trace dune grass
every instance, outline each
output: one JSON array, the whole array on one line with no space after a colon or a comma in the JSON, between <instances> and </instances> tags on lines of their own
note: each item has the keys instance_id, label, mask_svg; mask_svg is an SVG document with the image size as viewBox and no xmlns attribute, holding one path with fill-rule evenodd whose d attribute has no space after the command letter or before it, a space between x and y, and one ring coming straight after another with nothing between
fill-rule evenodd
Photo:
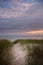
<instances>
[{"instance_id":1,"label":"dune grass","mask_svg":"<svg viewBox=\"0 0 43 65\"><path fill-rule=\"evenodd\" d=\"M28 63L30 63L26 65L43 65L43 45L43 40L37 40L25 39L19 39L12 42L8 40L2 39L4 40L0 40L0 65L11 65L11 63L9 62L11 62L9 58L10 56L11 58L11 54L9 54L10 48L15 44L19 43L20 42L22 44L39 44L40 46L40 47L36 47L35 47L31 50L33 50L32 54L30 50L29 54L30 53L28 57L29 57L29 59ZM41 46L42 49L41 51L40 48ZM30 58L31 56L32 58L31 60ZM28 46L28 48L29 48L29 47Z\"/></svg>"},{"instance_id":2,"label":"dune grass","mask_svg":"<svg viewBox=\"0 0 43 65\"><path fill-rule=\"evenodd\" d=\"M17 42L24 43L29 43L27 44L31 43L34 44L37 43L35 44L42 43L43 45L43 40L36 40L32 39L34 40L30 39L19 39L13 42L15 43L19 43Z\"/></svg>"}]
</instances>

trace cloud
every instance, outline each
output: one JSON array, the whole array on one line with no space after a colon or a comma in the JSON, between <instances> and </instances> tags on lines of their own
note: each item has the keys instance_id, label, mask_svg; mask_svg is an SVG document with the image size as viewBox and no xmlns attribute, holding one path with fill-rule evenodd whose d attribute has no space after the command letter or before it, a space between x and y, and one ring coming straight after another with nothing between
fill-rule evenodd
<instances>
[{"instance_id":1,"label":"cloud","mask_svg":"<svg viewBox=\"0 0 43 65\"><path fill-rule=\"evenodd\" d=\"M31 33L31 34L34 34L34 35L38 33L40 35L42 34L43 35L42 33L42 30L43 30L43 6L42 6L43 4L41 4L41 2L39 2L39 0L35 0L34 2L28 3L27 2L21 2L20 0L11 0L12 1L6 2L9 7L8 8L4 7L2 8L2 6L0 6L0 35L2 35L2 36L6 34L7 35L8 34L8 36L12 34L12 35L15 34L16 35L17 32L17 35L21 33L22 34L23 33L24 36L24 32L25 34L28 34L29 31L29 35ZM34 34L34 32L37 32ZM38 31L40 31L40 33ZM5 3L5 2L4 2ZM41 30L41 31L40 30ZM2 34L3 34L3 35ZM37 37L37 36L36 36ZM41 37L41 36L40 36ZM38 37L39 38L39 37ZM42 38L43 38L43 37Z\"/></svg>"},{"instance_id":2,"label":"cloud","mask_svg":"<svg viewBox=\"0 0 43 65\"><path fill-rule=\"evenodd\" d=\"M31 4L25 3L21 3L21 6L27 7L33 5Z\"/></svg>"},{"instance_id":3,"label":"cloud","mask_svg":"<svg viewBox=\"0 0 43 65\"><path fill-rule=\"evenodd\" d=\"M32 0L32 2L37 3L43 6L43 0Z\"/></svg>"},{"instance_id":4,"label":"cloud","mask_svg":"<svg viewBox=\"0 0 43 65\"><path fill-rule=\"evenodd\" d=\"M0 12L1 14L0 14L0 17L2 17L2 18L13 18L13 17L21 17L21 16L26 16L27 14L30 16L31 16L32 13L34 15L34 17L38 15L40 16L40 10L42 10L43 11L43 7L42 4L39 4L40 1L42 2L42 0L34 0L35 2L27 3L27 2L22 2L20 0L7 0L5 1L5 0L0 0L1 3L4 3L0 6ZM29 14L28 13L26 13L28 10ZM37 15L36 13L38 13ZM43 15L42 13L41 15ZM7 6L5 7L5 6ZM36 1L37 1L37 2ZM38 1L39 1L39 2ZM7 4L6 3L7 3ZM3 5L4 5L4 6ZM3 6L3 7L2 7ZM42 9L41 8L42 8ZM36 11L37 11L37 12ZM36 12L36 13L35 12ZM33 17L33 16L32 17Z\"/></svg>"},{"instance_id":5,"label":"cloud","mask_svg":"<svg viewBox=\"0 0 43 65\"><path fill-rule=\"evenodd\" d=\"M29 3L24 3L19 0L11 0L7 1L7 0L6 1L2 0L3 1L0 1L1 2L0 9L0 14L1 12L0 16L3 17L9 18L10 17L17 17L23 15L24 15L24 13L31 5L32 7L32 2L31 4Z\"/></svg>"},{"instance_id":6,"label":"cloud","mask_svg":"<svg viewBox=\"0 0 43 65\"><path fill-rule=\"evenodd\" d=\"M21 31L30 30L28 31L35 30L41 30L42 29L43 31L43 6L42 5L38 3L30 4L24 3L19 4L22 5L22 7L18 6L20 7L16 7L16 11L20 11L18 12L13 11L15 10L9 9L5 9L3 8L2 10L2 7L0 11L3 12L4 10L4 13L0 14L1 19L0 20L1 24L0 22L0 30L7 31L5 30L10 30ZM26 9L26 10L22 8L24 6L29 8ZM23 10L22 11L22 9L23 9ZM2 18L3 17L5 18Z\"/></svg>"}]
</instances>

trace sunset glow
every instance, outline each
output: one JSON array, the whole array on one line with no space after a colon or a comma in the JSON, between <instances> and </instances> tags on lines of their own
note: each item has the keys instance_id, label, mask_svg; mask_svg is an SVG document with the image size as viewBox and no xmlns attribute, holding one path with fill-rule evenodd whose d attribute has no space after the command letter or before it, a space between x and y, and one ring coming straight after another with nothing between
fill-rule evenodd
<instances>
[{"instance_id":1,"label":"sunset glow","mask_svg":"<svg viewBox=\"0 0 43 65\"><path fill-rule=\"evenodd\" d=\"M38 34L43 34L43 30L38 30L34 31L26 32L26 34L35 35L36 34L40 35Z\"/></svg>"}]
</instances>

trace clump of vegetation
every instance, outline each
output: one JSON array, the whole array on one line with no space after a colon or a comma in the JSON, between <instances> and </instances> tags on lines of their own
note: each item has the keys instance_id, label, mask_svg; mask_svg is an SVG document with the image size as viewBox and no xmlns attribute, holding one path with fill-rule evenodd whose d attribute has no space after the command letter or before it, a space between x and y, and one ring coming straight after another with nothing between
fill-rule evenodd
<instances>
[{"instance_id":1,"label":"clump of vegetation","mask_svg":"<svg viewBox=\"0 0 43 65\"><path fill-rule=\"evenodd\" d=\"M0 40L0 53L2 53L2 51L11 47L12 45L13 44L9 41L7 40Z\"/></svg>"},{"instance_id":2,"label":"clump of vegetation","mask_svg":"<svg viewBox=\"0 0 43 65\"><path fill-rule=\"evenodd\" d=\"M9 55L9 53L11 46L12 48L12 43L10 41L6 40L0 40L0 65L9 65L10 61L9 63L9 57L8 59Z\"/></svg>"},{"instance_id":3,"label":"clump of vegetation","mask_svg":"<svg viewBox=\"0 0 43 65\"><path fill-rule=\"evenodd\" d=\"M28 46L27 47L28 51L27 60L27 65L43 65L43 44L37 44L37 45L36 47L33 43L32 47Z\"/></svg>"},{"instance_id":4,"label":"clump of vegetation","mask_svg":"<svg viewBox=\"0 0 43 65\"><path fill-rule=\"evenodd\" d=\"M33 53L32 56L33 54L32 60L33 58L33 64L36 65L43 65L43 47L41 51L40 47L36 47L33 49Z\"/></svg>"},{"instance_id":5,"label":"clump of vegetation","mask_svg":"<svg viewBox=\"0 0 43 65\"><path fill-rule=\"evenodd\" d=\"M37 43L35 44L39 43L43 43L43 40L38 40L32 39L34 40L30 39L19 39L13 42L16 43L20 43L18 42L26 44L24 43L26 43L30 44L28 43L34 43L32 44Z\"/></svg>"}]
</instances>

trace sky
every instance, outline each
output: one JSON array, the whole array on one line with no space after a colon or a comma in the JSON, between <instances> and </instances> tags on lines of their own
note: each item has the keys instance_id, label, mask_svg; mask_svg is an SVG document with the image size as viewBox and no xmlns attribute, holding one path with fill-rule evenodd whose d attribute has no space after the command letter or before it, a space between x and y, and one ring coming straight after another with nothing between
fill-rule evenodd
<instances>
[{"instance_id":1,"label":"sky","mask_svg":"<svg viewBox=\"0 0 43 65\"><path fill-rule=\"evenodd\" d=\"M0 0L0 39L7 39L11 40L22 39L43 39L43 0Z\"/></svg>"}]
</instances>

